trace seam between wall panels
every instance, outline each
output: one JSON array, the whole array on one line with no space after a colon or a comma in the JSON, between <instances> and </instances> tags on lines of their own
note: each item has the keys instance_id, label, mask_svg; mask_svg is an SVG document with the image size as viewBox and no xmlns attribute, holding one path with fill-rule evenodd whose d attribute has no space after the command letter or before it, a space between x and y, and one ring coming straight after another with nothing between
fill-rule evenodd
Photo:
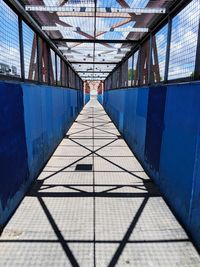
<instances>
[{"instance_id":1,"label":"seam between wall panels","mask_svg":"<svg viewBox=\"0 0 200 267\"><path fill-rule=\"evenodd\" d=\"M194 163L194 167L192 181L192 187L190 200L189 213L188 223L190 226L192 219L192 213L194 197L195 195L196 181L198 174L199 172L200 174L200 165L199 167L200 160L198 155L200 155L200 139L198 133L200 133L200 127L198 127L197 133L196 144L195 159Z\"/></svg>"}]
</instances>

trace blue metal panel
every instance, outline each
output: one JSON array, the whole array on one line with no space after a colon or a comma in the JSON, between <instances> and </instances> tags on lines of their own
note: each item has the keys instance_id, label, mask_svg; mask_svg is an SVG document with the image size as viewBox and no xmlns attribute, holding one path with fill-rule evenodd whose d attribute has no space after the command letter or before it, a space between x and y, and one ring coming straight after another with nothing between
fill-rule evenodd
<instances>
[{"instance_id":1,"label":"blue metal panel","mask_svg":"<svg viewBox=\"0 0 200 267\"><path fill-rule=\"evenodd\" d=\"M24 113L22 97L22 90L20 85L8 83L4 83L0 82L0 168L1 172L0 179L0 226L2 225L3 221L5 221L9 215L8 213L14 209L12 204L14 197L19 198L21 194L20 191L16 197L15 195L16 192L21 190L21 186L27 181L29 173L28 166L27 155L26 140L25 136ZM8 203L10 205L7 207Z\"/></svg>"},{"instance_id":2,"label":"blue metal panel","mask_svg":"<svg viewBox=\"0 0 200 267\"><path fill-rule=\"evenodd\" d=\"M53 151L59 143L76 116L83 105L83 92L72 89L66 89L55 87L45 86L41 86L30 84L20 84L0 82L0 156L1 160L0 193L0 227L4 224L22 198L31 182L35 179Z\"/></svg>"},{"instance_id":3,"label":"blue metal panel","mask_svg":"<svg viewBox=\"0 0 200 267\"><path fill-rule=\"evenodd\" d=\"M148 101L148 88L143 88L141 89L124 89L109 91L105 91L104 96L104 102L105 108L113 121L118 127L121 133L122 132L125 139L129 145L139 158L143 160L144 158L144 149L146 130L147 105Z\"/></svg>"},{"instance_id":4,"label":"blue metal panel","mask_svg":"<svg viewBox=\"0 0 200 267\"><path fill-rule=\"evenodd\" d=\"M200 114L200 89L199 85L188 85L179 86L179 85L168 86L166 102L165 117L164 121L165 125L163 136L160 165L160 185L164 193L168 198L170 202L186 225L189 225L190 208L191 198L192 197L193 175L196 158L196 151L197 139L199 132L200 120L199 122ZM200 199L198 201L200 205ZM199 222L200 224L200 217Z\"/></svg>"},{"instance_id":5,"label":"blue metal panel","mask_svg":"<svg viewBox=\"0 0 200 267\"><path fill-rule=\"evenodd\" d=\"M24 97L25 120L26 124L26 130L29 160L29 166L31 174L31 178L34 178L38 173L38 172L47 160L60 141L63 137L66 131L69 127L78 114L77 97L81 96L77 90L59 88L55 87L31 85L23 85Z\"/></svg>"},{"instance_id":6,"label":"blue metal panel","mask_svg":"<svg viewBox=\"0 0 200 267\"><path fill-rule=\"evenodd\" d=\"M159 169L160 159L160 152L161 148L162 138L164 123L165 101L166 99L166 87L164 86L159 86L150 88L149 89L148 107L147 126L146 132L145 147L145 160L152 172L158 173Z\"/></svg>"},{"instance_id":7,"label":"blue metal panel","mask_svg":"<svg viewBox=\"0 0 200 267\"><path fill-rule=\"evenodd\" d=\"M50 156L53 151L53 146L52 148L53 140L53 134L54 136L53 130L52 119L53 121L53 116L51 106L52 108L52 92L50 88L46 87L45 89L41 88L41 98L42 112L42 116L43 134L43 141L44 139L43 145L43 149L44 161Z\"/></svg>"},{"instance_id":8,"label":"blue metal panel","mask_svg":"<svg viewBox=\"0 0 200 267\"><path fill-rule=\"evenodd\" d=\"M89 102L90 98L90 94L84 94L84 104L87 104Z\"/></svg>"},{"instance_id":9,"label":"blue metal panel","mask_svg":"<svg viewBox=\"0 0 200 267\"><path fill-rule=\"evenodd\" d=\"M200 230L199 232L200 226L200 129L198 129L197 136L197 144L196 148L195 161L193 177L193 181L191 197L190 206L189 223L189 227L193 236L199 247L200 249ZM196 90L199 90L200 89L200 85L199 88Z\"/></svg>"},{"instance_id":10,"label":"blue metal panel","mask_svg":"<svg viewBox=\"0 0 200 267\"><path fill-rule=\"evenodd\" d=\"M102 106L103 104L103 95L102 94L98 94L97 97L97 99Z\"/></svg>"},{"instance_id":11,"label":"blue metal panel","mask_svg":"<svg viewBox=\"0 0 200 267\"><path fill-rule=\"evenodd\" d=\"M178 85L170 85L163 87L145 88L123 89L111 91L105 91L104 98L104 105L108 113L119 128L121 112L123 112L123 135L129 145L133 151L158 185L173 209L196 241L200 248L200 150L200 83L188 84ZM125 93L125 106L121 105L121 99ZM146 137L146 148L145 150L146 156L144 159L144 155L145 135Z\"/></svg>"},{"instance_id":12,"label":"blue metal panel","mask_svg":"<svg viewBox=\"0 0 200 267\"><path fill-rule=\"evenodd\" d=\"M24 115L26 134L26 138L28 154L28 158L30 174L30 178L33 179L37 174L39 169L43 166L44 160L44 140L43 131L42 108L42 104L41 87L34 85L22 85L23 92L24 110Z\"/></svg>"},{"instance_id":13,"label":"blue metal panel","mask_svg":"<svg viewBox=\"0 0 200 267\"><path fill-rule=\"evenodd\" d=\"M134 152L140 160L144 160L144 150L146 131L147 110L148 96L148 92L149 92L147 88L143 88L139 89L132 89L127 91L127 93L125 103L125 121L124 136L127 141Z\"/></svg>"},{"instance_id":14,"label":"blue metal panel","mask_svg":"<svg viewBox=\"0 0 200 267\"><path fill-rule=\"evenodd\" d=\"M109 101L107 101L108 105L106 103L105 108L114 122L118 128L120 132L123 132L124 122L124 106L125 100L126 90L113 90L111 91L107 91L105 94L105 98L109 97Z\"/></svg>"}]
</instances>

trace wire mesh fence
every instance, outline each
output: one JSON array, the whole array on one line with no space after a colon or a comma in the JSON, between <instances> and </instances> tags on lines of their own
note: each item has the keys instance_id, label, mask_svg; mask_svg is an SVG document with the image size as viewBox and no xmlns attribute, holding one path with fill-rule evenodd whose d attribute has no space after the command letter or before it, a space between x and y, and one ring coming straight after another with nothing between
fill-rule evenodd
<instances>
[{"instance_id":1,"label":"wire mesh fence","mask_svg":"<svg viewBox=\"0 0 200 267\"><path fill-rule=\"evenodd\" d=\"M20 53L19 37L19 33L18 16L13 12L11 8L6 5L2 0L0 0L0 75L4 75L8 77L19 78L21 77Z\"/></svg>"},{"instance_id":2,"label":"wire mesh fence","mask_svg":"<svg viewBox=\"0 0 200 267\"><path fill-rule=\"evenodd\" d=\"M194 73L195 62L196 54L197 41L198 33L200 9L200 0L194 0L189 4L178 14L173 18L172 23L172 32L170 50L170 55L169 72L168 79L170 80L185 77L192 77Z\"/></svg>"},{"instance_id":3,"label":"wire mesh fence","mask_svg":"<svg viewBox=\"0 0 200 267\"><path fill-rule=\"evenodd\" d=\"M23 79L52 85L65 86L69 85L68 81L69 79L67 71L67 67L68 63L58 55L58 53L54 47L55 51L51 48L49 43L36 33L25 21L2 0L0 0L0 78L19 79ZM76 72L72 70L71 85L73 88L82 89L82 81Z\"/></svg>"},{"instance_id":4,"label":"wire mesh fence","mask_svg":"<svg viewBox=\"0 0 200 267\"><path fill-rule=\"evenodd\" d=\"M176 14L170 17L172 23L167 23L154 34L151 34L147 40L137 47L133 55L133 59L129 58L127 68L123 62L109 77L109 82L106 82L108 89L114 88L147 85L171 81L194 80L194 77L200 77L200 74L195 75L195 67L197 58L199 57L197 49L198 42L200 42L200 38L198 35L200 24L200 0L194 0L190 2ZM111 80L115 79L118 68L122 79L120 86L116 87L116 83L110 84ZM127 83L125 82L124 77L128 77L128 79ZM127 69L128 71L128 76L127 75Z\"/></svg>"}]
</instances>

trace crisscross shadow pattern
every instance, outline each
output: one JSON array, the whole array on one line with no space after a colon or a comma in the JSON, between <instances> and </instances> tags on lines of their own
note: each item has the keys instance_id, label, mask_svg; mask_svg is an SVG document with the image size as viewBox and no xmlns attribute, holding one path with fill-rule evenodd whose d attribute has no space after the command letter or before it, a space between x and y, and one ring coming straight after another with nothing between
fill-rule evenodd
<instances>
[{"instance_id":1,"label":"crisscross shadow pattern","mask_svg":"<svg viewBox=\"0 0 200 267\"><path fill-rule=\"evenodd\" d=\"M189 238L168 207L156 187L146 174L141 166L128 147L118 131L102 107L96 100L92 99L84 108L60 144L29 192L6 227L0 239L0 266L65 266L105 267L122 266L200 266L199 256ZM77 165L93 166L84 170L77 169Z\"/></svg>"}]
</instances>

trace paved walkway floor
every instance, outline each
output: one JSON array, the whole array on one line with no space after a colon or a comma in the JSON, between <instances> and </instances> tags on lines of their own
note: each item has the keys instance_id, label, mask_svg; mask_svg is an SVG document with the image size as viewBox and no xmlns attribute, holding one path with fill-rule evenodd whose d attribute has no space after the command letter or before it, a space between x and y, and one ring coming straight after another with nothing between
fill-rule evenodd
<instances>
[{"instance_id":1,"label":"paved walkway floor","mask_svg":"<svg viewBox=\"0 0 200 267\"><path fill-rule=\"evenodd\" d=\"M183 229L169 209L159 192L147 176L138 162L101 106L96 100L91 100L84 108L34 184L31 190L26 196L12 218L7 225L0 239L0 266L60 266L111 267L115 266L154 267L170 266L191 267L200 266L199 256Z\"/></svg>"}]
</instances>

